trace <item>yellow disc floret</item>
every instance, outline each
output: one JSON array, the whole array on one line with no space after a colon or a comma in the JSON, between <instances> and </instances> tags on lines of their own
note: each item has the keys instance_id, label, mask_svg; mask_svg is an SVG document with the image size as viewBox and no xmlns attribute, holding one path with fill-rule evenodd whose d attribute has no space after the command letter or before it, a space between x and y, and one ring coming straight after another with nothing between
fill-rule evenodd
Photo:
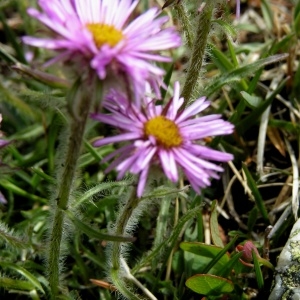
<instances>
[{"instance_id":1,"label":"yellow disc floret","mask_svg":"<svg viewBox=\"0 0 300 300\"><path fill-rule=\"evenodd\" d=\"M158 116L151 119L145 123L144 127L144 131L145 135L150 136L148 135L154 136L158 144L168 149L169 148L180 146L182 143L182 137L180 134L178 126L171 120L170 120L163 116Z\"/></svg>"},{"instance_id":2,"label":"yellow disc floret","mask_svg":"<svg viewBox=\"0 0 300 300\"><path fill-rule=\"evenodd\" d=\"M99 48L105 44L106 44L112 47L118 44L123 38L124 37L122 31L121 31L117 29L112 25L103 24L99 23L90 23L86 25L87 29L92 33L94 41L98 48Z\"/></svg>"}]
</instances>

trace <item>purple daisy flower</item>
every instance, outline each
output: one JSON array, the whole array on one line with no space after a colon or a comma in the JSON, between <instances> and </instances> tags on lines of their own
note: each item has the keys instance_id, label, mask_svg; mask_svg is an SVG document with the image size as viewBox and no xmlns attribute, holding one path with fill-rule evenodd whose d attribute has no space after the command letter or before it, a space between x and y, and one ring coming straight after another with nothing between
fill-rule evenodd
<instances>
[{"instance_id":1,"label":"purple daisy flower","mask_svg":"<svg viewBox=\"0 0 300 300\"><path fill-rule=\"evenodd\" d=\"M60 51L59 55L52 59L48 64L61 60L71 60L89 64L91 68L95 69L100 79L104 79L110 71L117 75L125 74L134 86L134 91L136 95L144 90L145 81L150 82L157 92L165 71L151 63L152 61L161 62L170 62L171 58L154 53L161 50L167 50L181 45L181 38L174 28L162 29L162 25L167 22L168 16L158 17L160 13L158 8L150 9L129 23L128 20L139 1L123 0L38 0L42 12L32 8L28 8L28 14L37 19L53 31L56 36L49 38L39 38L27 36L23 37L23 42L36 47L41 47Z\"/></svg>"},{"instance_id":2,"label":"purple daisy flower","mask_svg":"<svg viewBox=\"0 0 300 300\"><path fill-rule=\"evenodd\" d=\"M117 142L131 141L105 157L103 161L115 159L108 168L107 172L115 168L118 172L118 179L122 178L127 171L140 175L137 192L138 197L141 197L145 186L149 169L152 164L160 164L167 178L174 182L178 181L178 166L183 172L195 191L199 193L201 188L210 185L210 178L219 178L218 174L223 168L207 160L226 162L234 157L230 154L211 149L201 143L205 137L233 133L233 125L221 119L221 115L216 114L198 117L194 117L209 106L210 102L204 97L199 98L184 110L180 110L184 100L180 95L180 87L177 81L174 86L174 96L165 106L154 105L154 100L149 97L144 97L142 107L139 108L117 92L113 91L104 102L104 107L112 114L93 114L92 118L99 121L120 128L121 134L101 139L94 142L95 147Z\"/></svg>"}]
</instances>

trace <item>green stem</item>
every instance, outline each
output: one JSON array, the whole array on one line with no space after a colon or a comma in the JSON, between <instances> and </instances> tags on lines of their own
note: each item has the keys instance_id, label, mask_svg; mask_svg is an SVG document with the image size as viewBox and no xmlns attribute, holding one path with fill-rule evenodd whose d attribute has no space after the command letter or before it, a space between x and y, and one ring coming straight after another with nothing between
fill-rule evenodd
<instances>
[{"instance_id":1,"label":"green stem","mask_svg":"<svg viewBox=\"0 0 300 300\"><path fill-rule=\"evenodd\" d=\"M182 92L181 96L184 97L185 101L183 105L183 109L187 105L195 90L197 83L201 70L206 48L208 38L211 27L211 23L212 19L215 0L210 0L205 2L205 5L200 14L198 23L197 30L192 51L192 55L190 61L186 79Z\"/></svg>"},{"instance_id":2,"label":"green stem","mask_svg":"<svg viewBox=\"0 0 300 300\"><path fill-rule=\"evenodd\" d=\"M128 299L136 300L140 300L145 298L142 298L131 290L125 280L129 280L129 275L121 264L122 252L123 248L125 243L115 242L112 245L110 256L112 262L112 266L110 272L111 279L113 283L119 292ZM136 188L133 188L129 194L129 198L124 206L120 207L120 213L116 221L115 230L114 234L118 236L119 235L124 235L128 234L128 228L130 228L131 218L138 218L139 214L136 214L134 211L139 204L140 200L136 195Z\"/></svg>"},{"instance_id":3,"label":"green stem","mask_svg":"<svg viewBox=\"0 0 300 300\"><path fill-rule=\"evenodd\" d=\"M192 28L192 24L191 26L189 15L188 17L186 8L183 3L180 3L174 6L175 13L176 12L181 24L183 32L184 32L187 44L190 50L191 48L192 50L194 38Z\"/></svg>"},{"instance_id":4,"label":"green stem","mask_svg":"<svg viewBox=\"0 0 300 300\"><path fill-rule=\"evenodd\" d=\"M139 200L136 195L136 190L134 187L131 192L130 196L127 202L121 209L122 210L116 222L116 225L114 234L118 236L125 236L128 223L129 220L135 208L138 206ZM115 271L120 269L120 263L121 251L122 243L118 242L115 242L112 247L112 267Z\"/></svg>"},{"instance_id":5,"label":"green stem","mask_svg":"<svg viewBox=\"0 0 300 300\"><path fill-rule=\"evenodd\" d=\"M76 177L76 172L77 162L79 157L86 124L87 119L92 100L91 91L91 81L87 82L82 82L77 89L78 94L80 97L77 103L77 107L72 109L76 111L76 115L72 114L69 134L66 140L66 153L65 158L62 164L62 172L57 179L58 184L57 189L56 204L54 218L52 224L48 256L48 276L52 299L57 299L57 295L59 294L59 269L61 253L61 244L63 233L66 229L64 225L64 211L68 209L68 204L72 189L73 183Z\"/></svg>"}]
</instances>

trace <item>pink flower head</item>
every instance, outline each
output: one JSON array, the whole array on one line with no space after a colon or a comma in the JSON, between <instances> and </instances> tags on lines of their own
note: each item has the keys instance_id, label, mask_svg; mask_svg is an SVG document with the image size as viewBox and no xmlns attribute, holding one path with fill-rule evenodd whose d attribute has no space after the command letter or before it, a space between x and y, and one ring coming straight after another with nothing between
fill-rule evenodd
<instances>
[{"instance_id":1,"label":"pink flower head","mask_svg":"<svg viewBox=\"0 0 300 300\"><path fill-rule=\"evenodd\" d=\"M108 72L113 72L117 75L125 74L134 86L134 91L136 95L144 91L145 80L150 82L157 91L165 71L151 63L152 61L163 62L170 62L171 58L154 53L157 51L164 50L180 46L181 42L179 34L172 28L162 29L162 25L169 19L165 16L159 18L160 11L154 7L138 17L128 24L128 20L139 1L123 0L38 0L42 12L32 8L28 8L28 14L37 19L53 31L55 36L47 38L39 38L27 36L23 37L23 42L33 46L56 50L61 53L48 63L60 60L71 60L75 62L87 63L90 67L96 71L100 79L104 79Z\"/></svg>"},{"instance_id":2,"label":"pink flower head","mask_svg":"<svg viewBox=\"0 0 300 300\"><path fill-rule=\"evenodd\" d=\"M108 137L95 141L94 146L100 146L116 142L131 141L106 157L104 161L115 158L106 171L116 168L119 179L123 177L127 171L139 175L137 194L141 198L145 185L149 169L152 164L159 164L168 178L174 182L178 181L178 167L182 170L195 191L199 193L201 188L210 185L210 178L218 178L218 172L224 171L221 167L208 161L212 160L226 162L232 159L232 155L211 149L201 144L204 137L233 133L233 125L221 119L220 115L210 115L199 117L194 117L210 105L205 97L200 98L184 110L180 110L184 100L180 95L180 87L177 81L174 86L174 96L165 106L154 105L154 100L149 97L144 97L141 108L137 107L127 99L115 91L104 102L104 107L112 114L93 114L92 118L99 121L120 128L121 134L112 137Z\"/></svg>"}]
</instances>

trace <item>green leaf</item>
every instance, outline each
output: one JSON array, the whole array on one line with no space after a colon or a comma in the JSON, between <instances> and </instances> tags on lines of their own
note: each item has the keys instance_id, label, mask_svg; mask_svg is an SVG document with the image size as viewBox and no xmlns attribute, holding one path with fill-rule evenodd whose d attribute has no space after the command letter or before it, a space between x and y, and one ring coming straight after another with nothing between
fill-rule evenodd
<instances>
[{"instance_id":1,"label":"green leaf","mask_svg":"<svg viewBox=\"0 0 300 300\"><path fill-rule=\"evenodd\" d=\"M0 81L0 93L1 97L0 98L0 102L4 101L8 103L9 105L13 106L19 110L23 114L32 119L34 119L36 116L36 112L34 112L30 106L21 99L15 95L3 85L2 85Z\"/></svg>"},{"instance_id":2,"label":"green leaf","mask_svg":"<svg viewBox=\"0 0 300 300\"><path fill-rule=\"evenodd\" d=\"M0 261L0 266L3 268L8 268L13 270L17 272L23 276L30 282L38 289L42 292L45 293L40 283L36 277L28 271L22 267L17 265L13 263L6 262Z\"/></svg>"},{"instance_id":3,"label":"green leaf","mask_svg":"<svg viewBox=\"0 0 300 300\"><path fill-rule=\"evenodd\" d=\"M266 24L268 29L271 30L273 29L274 23L274 15L272 7L270 5L269 0L261 0L261 7L262 13L264 17L265 24Z\"/></svg>"},{"instance_id":4,"label":"green leaf","mask_svg":"<svg viewBox=\"0 0 300 300\"><path fill-rule=\"evenodd\" d=\"M190 278L186 281L186 286L188 287L195 292L199 294L201 294L209 296L217 296L224 293L229 293L233 291L234 287L233 283L229 280L218 276L207 274L197 274Z\"/></svg>"},{"instance_id":5,"label":"green leaf","mask_svg":"<svg viewBox=\"0 0 300 300\"><path fill-rule=\"evenodd\" d=\"M9 229L7 225L4 223L0 221L0 241L2 240L4 241L6 246L9 246L14 249L25 249L29 246L25 239L21 237L20 236L19 234L15 233L13 229ZM1 242L0 242L1 245L3 243Z\"/></svg>"},{"instance_id":6,"label":"green leaf","mask_svg":"<svg viewBox=\"0 0 300 300\"><path fill-rule=\"evenodd\" d=\"M242 91L240 92L242 96L246 101L246 102L251 108L255 108L262 104L262 98L260 97L255 96L251 95L244 91Z\"/></svg>"},{"instance_id":7,"label":"green leaf","mask_svg":"<svg viewBox=\"0 0 300 300\"><path fill-rule=\"evenodd\" d=\"M119 181L111 182L106 182L100 183L86 191L83 195L76 200L75 207L81 205L87 201L91 200L93 196L106 190L111 190L116 187L120 188L124 187L128 187L128 186L133 184L133 181L131 180L123 180Z\"/></svg>"},{"instance_id":8,"label":"green leaf","mask_svg":"<svg viewBox=\"0 0 300 300\"><path fill-rule=\"evenodd\" d=\"M5 179L2 179L0 182L0 186L18 195L20 195L27 198L41 203L46 204L48 203L48 200L44 198L38 196L34 194L32 194L28 192L11 182Z\"/></svg>"},{"instance_id":9,"label":"green leaf","mask_svg":"<svg viewBox=\"0 0 300 300\"><path fill-rule=\"evenodd\" d=\"M212 203L211 211L210 224L211 234L214 245L215 245L222 248L224 247L224 245L220 236L220 232L219 228L217 210L217 202L215 199Z\"/></svg>"},{"instance_id":10,"label":"green leaf","mask_svg":"<svg viewBox=\"0 0 300 300\"><path fill-rule=\"evenodd\" d=\"M10 42L16 53L18 60L22 62L23 63L27 63L25 58L23 50L21 45L18 41L18 37L16 36L15 31L10 28L7 23L4 15L1 10L0 13L0 20L3 26L3 29L7 39Z\"/></svg>"},{"instance_id":11,"label":"green leaf","mask_svg":"<svg viewBox=\"0 0 300 300\"><path fill-rule=\"evenodd\" d=\"M253 178L246 165L244 164L243 163L242 167L245 174L246 175L247 183L254 197L257 207L259 210L266 223L268 224L270 223L268 215L264 202L260 193Z\"/></svg>"},{"instance_id":12,"label":"green leaf","mask_svg":"<svg viewBox=\"0 0 300 300\"><path fill-rule=\"evenodd\" d=\"M12 66L13 69L17 71L26 76L29 76L34 79L45 84L50 87L57 88L61 88L65 89L69 88L71 84L66 80L47 73L34 69L31 68L23 64L19 63L15 64L17 65Z\"/></svg>"},{"instance_id":13,"label":"green leaf","mask_svg":"<svg viewBox=\"0 0 300 300\"><path fill-rule=\"evenodd\" d=\"M232 24L221 19L216 19L212 20L213 25L214 23L219 25L222 31L223 29L224 33L230 37L236 37L237 35L237 31L235 27Z\"/></svg>"},{"instance_id":14,"label":"green leaf","mask_svg":"<svg viewBox=\"0 0 300 300\"><path fill-rule=\"evenodd\" d=\"M222 252L223 248L212 245L208 245L203 243L195 242L180 242L180 248L189 253L185 253L185 259L188 264L192 264L193 271L198 272L205 273L218 274L222 269L228 262L230 258L228 254Z\"/></svg>"},{"instance_id":15,"label":"green leaf","mask_svg":"<svg viewBox=\"0 0 300 300\"><path fill-rule=\"evenodd\" d=\"M272 102L273 100L285 85L288 79L287 77L286 79L281 82L278 86L265 101L263 101L261 105L255 109L247 116L240 121L241 122L236 123L236 130L238 134L242 136L244 132L254 124L254 123L258 121L258 120L262 114ZM240 101L239 106L241 102Z\"/></svg>"},{"instance_id":16,"label":"green leaf","mask_svg":"<svg viewBox=\"0 0 300 300\"><path fill-rule=\"evenodd\" d=\"M235 265L239 260L240 258L243 254L242 250L241 252L237 253L236 253L231 257L229 261L224 267L218 275L222 277L227 277L232 271Z\"/></svg>"},{"instance_id":17,"label":"green leaf","mask_svg":"<svg viewBox=\"0 0 300 300\"><path fill-rule=\"evenodd\" d=\"M257 207L255 207L250 211L248 220L247 222L248 232L251 232L252 231L254 226L256 223L258 216L258 211Z\"/></svg>"},{"instance_id":18,"label":"green leaf","mask_svg":"<svg viewBox=\"0 0 300 300\"><path fill-rule=\"evenodd\" d=\"M256 277L257 282L259 289L262 289L264 285L264 281L262 273L258 259L254 251L252 251L252 256L254 265L254 269Z\"/></svg>"},{"instance_id":19,"label":"green leaf","mask_svg":"<svg viewBox=\"0 0 300 300\"><path fill-rule=\"evenodd\" d=\"M7 290L17 290L30 291L34 289L34 285L31 282L27 281L13 279L6 277L0 277L0 287L2 287Z\"/></svg>"},{"instance_id":20,"label":"green leaf","mask_svg":"<svg viewBox=\"0 0 300 300\"><path fill-rule=\"evenodd\" d=\"M279 55L274 55L267 58L261 59L256 61L256 62L242 66L233 70L226 72L222 74L212 81L212 83L204 90L204 94L208 97L219 90L220 88L226 84L229 84L240 80L247 76L254 74L255 72L264 66L274 63L278 63L278 61L283 60L289 56L286 54L277 54Z\"/></svg>"},{"instance_id":21,"label":"green leaf","mask_svg":"<svg viewBox=\"0 0 300 300\"><path fill-rule=\"evenodd\" d=\"M65 212L73 223L74 223L75 227L83 232L88 236L92 238L95 238L100 240L104 240L120 242L132 242L133 238L132 237L118 236L111 235L102 233L102 232L96 230L88 225L84 223L73 215L70 211L65 211Z\"/></svg>"}]
</instances>

